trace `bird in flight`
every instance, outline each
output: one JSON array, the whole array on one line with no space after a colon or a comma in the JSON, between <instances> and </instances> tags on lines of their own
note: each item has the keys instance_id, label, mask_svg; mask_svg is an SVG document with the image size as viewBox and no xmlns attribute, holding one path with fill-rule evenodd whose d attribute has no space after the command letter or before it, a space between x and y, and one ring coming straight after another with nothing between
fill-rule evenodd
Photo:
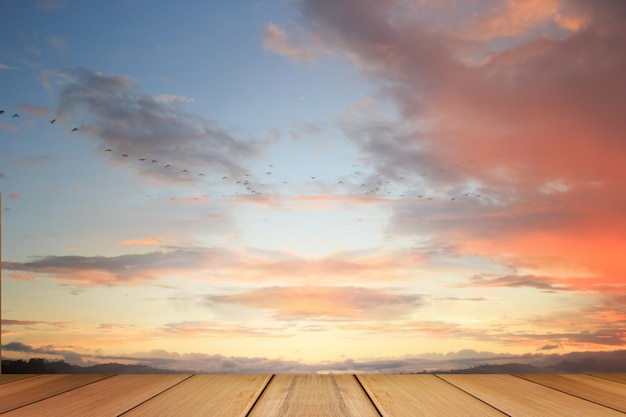
<instances>
[{"instance_id":1,"label":"bird in flight","mask_svg":"<svg viewBox=\"0 0 626 417\"><path fill-rule=\"evenodd\" d=\"M0 115L5 113L5 111L4 110L0 110Z\"/></svg>"},{"instance_id":2,"label":"bird in flight","mask_svg":"<svg viewBox=\"0 0 626 417\"><path fill-rule=\"evenodd\" d=\"M105 152L112 152L112 149L106 149Z\"/></svg>"},{"instance_id":3,"label":"bird in flight","mask_svg":"<svg viewBox=\"0 0 626 417\"><path fill-rule=\"evenodd\" d=\"M128 154L122 154L122 158L123 156L124 158L128 157Z\"/></svg>"},{"instance_id":4,"label":"bird in flight","mask_svg":"<svg viewBox=\"0 0 626 417\"><path fill-rule=\"evenodd\" d=\"M74 128L70 131L73 132L80 130L79 129L75 127L76 128Z\"/></svg>"},{"instance_id":5,"label":"bird in flight","mask_svg":"<svg viewBox=\"0 0 626 417\"><path fill-rule=\"evenodd\" d=\"M56 118L49 121L51 122L49 123L54 124L55 123L57 119Z\"/></svg>"},{"instance_id":6,"label":"bird in flight","mask_svg":"<svg viewBox=\"0 0 626 417\"><path fill-rule=\"evenodd\" d=\"M13 118L17 118L15 117L20 118L20 115L16 113L11 117Z\"/></svg>"}]
</instances>

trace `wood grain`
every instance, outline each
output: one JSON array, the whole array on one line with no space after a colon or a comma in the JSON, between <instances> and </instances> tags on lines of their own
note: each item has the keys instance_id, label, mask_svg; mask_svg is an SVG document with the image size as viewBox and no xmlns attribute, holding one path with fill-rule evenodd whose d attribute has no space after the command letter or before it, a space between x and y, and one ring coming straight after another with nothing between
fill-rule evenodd
<instances>
[{"instance_id":1,"label":"wood grain","mask_svg":"<svg viewBox=\"0 0 626 417\"><path fill-rule=\"evenodd\" d=\"M621 383L626 384L626 375L624 374L590 374L595 377L606 379Z\"/></svg>"},{"instance_id":2,"label":"wood grain","mask_svg":"<svg viewBox=\"0 0 626 417\"><path fill-rule=\"evenodd\" d=\"M195 375L124 414L124 416L180 416L244 417L248 412L270 379L272 375Z\"/></svg>"},{"instance_id":3,"label":"wood grain","mask_svg":"<svg viewBox=\"0 0 626 417\"><path fill-rule=\"evenodd\" d=\"M11 382L27 378L31 378L36 376L39 374L0 374L0 385Z\"/></svg>"},{"instance_id":4,"label":"wood grain","mask_svg":"<svg viewBox=\"0 0 626 417\"><path fill-rule=\"evenodd\" d=\"M621 383L598 378L592 376L571 374L563 375L533 375L517 375L520 377L588 400L594 402L602 404L621 411L626 412L626 384Z\"/></svg>"},{"instance_id":5,"label":"wood grain","mask_svg":"<svg viewBox=\"0 0 626 417\"><path fill-rule=\"evenodd\" d=\"M86 385L111 376L91 374L77 375L46 374L18 380L9 384L0 385L0 413L20 407Z\"/></svg>"},{"instance_id":6,"label":"wood grain","mask_svg":"<svg viewBox=\"0 0 626 417\"><path fill-rule=\"evenodd\" d=\"M378 417L379 414L359 384L354 375L275 375L248 416L255 417L359 417Z\"/></svg>"},{"instance_id":7,"label":"wood grain","mask_svg":"<svg viewBox=\"0 0 626 417\"><path fill-rule=\"evenodd\" d=\"M491 375L469 375L451 374L449 375L440 375L440 377L513 417L523 416L528 417L600 417L625 416L621 412L607 408L559 391L510 375L495 374Z\"/></svg>"},{"instance_id":8,"label":"wood grain","mask_svg":"<svg viewBox=\"0 0 626 417\"><path fill-rule=\"evenodd\" d=\"M405 375L371 374L369 375L358 375L357 377L380 412L384 417L407 416L431 416L435 417L446 416L463 417L484 416L502 417L506 415L433 375Z\"/></svg>"},{"instance_id":9,"label":"wood grain","mask_svg":"<svg viewBox=\"0 0 626 417\"><path fill-rule=\"evenodd\" d=\"M2 415L4 416L73 417L92 417L117 416L158 394L190 376L174 374L144 375L129 374L113 376L93 383L11 411Z\"/></svg>"}]
</instances>

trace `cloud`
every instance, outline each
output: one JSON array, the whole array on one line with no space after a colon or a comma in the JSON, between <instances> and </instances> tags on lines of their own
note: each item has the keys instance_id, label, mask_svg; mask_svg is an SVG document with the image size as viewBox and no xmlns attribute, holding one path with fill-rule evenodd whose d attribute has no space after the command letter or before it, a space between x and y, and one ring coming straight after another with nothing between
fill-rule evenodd
<instances>
[{"instance_id":1,"label":"cloud","mask_svg":"<svg viewBox=\"0 0 626 417\"><path fill-rule=\"evenodd\" d=\"M56 35L50 35L46 37L46 40L51 47L55 49L62 54L62 55L67 56L69 52L68 50L67 41L64 37Z\"/></svg>"},{"instance_id":2,"label":"cloud","mask_svg":"<svg viewBox=\"0 0 626 417\"><path fill-rule=\"evenodd\" d=\"M140 158L146 158L148 162L155 160L159 163L133 164L134 168L143 176L162 181L181 182L197 182L204 178L196 175L207 170L221 174L240 175L246 171L241 164L259 152L259 142L236 139L216 122L187 112L182 107L184 99L172 96L152 96L142 92L130 77L118 74L108 75L97 73L85 68L64 69L55 75L61 86L58 98L57 117L66 123L70 122L79 126L81 134L99 142L99 149L103 154L107 154L114 165L127 164Z\"/></svg>"},{"instance_id":3,"label":"cloud","mask_svg":"<svg viewBox=\"0 0 626 417\"><path fill-rule=\"evenodd\" d=\"M22 103L20 104L16 104L16 107L22 112L35 116L42 117L46 117L49 113L48 109L43 106L31 104Z\"/></svg>"},{"instance_id":4,"label":"cloud","mask_svg":"<svg viewBox=\"0 0 626 417\"><path fill-rule=\"evenodd\" d=\"M489 39L498 37L527 36L536 26L543 25L553 22L564 28L571 30L581 29L582 23L574 15L564 14L566 2L559 0L508 0L495 3L490 9L483 13L477 15L472 18L470 28L466 33L470 36L480 39Z\"/></svg>"},{"instance_id":5,"label":"cloud","mask_svg":"<svg viewBox=\"0 0 626 417\"><path fill-rule=\"evenodd\" d=\"M243 337L266 338L264 337L276 338L289 337L293 335L288 332L282 331L277 331L273 329L254 328L246 325L226 325L223 323L215 321L184 321L182 322L169 323L164 326L163 330L166 332L182 338L205 337L234 338Z\"/></svg>"},{"instance_id":6,"label":"cloud","mask_svg":"<svg viewBox=\"0 0 626 417\"><path fill-rule=\"evenodd\" d=\"M400 317L410 313L422 304L422 297L418 295L398 295L371 288L360 287L304 286L281 287L277 286L256 289L246 292L228 295L205 295L205 301L209 306L215 304L234 304L271 311L274 318L281 320L351 320L390 319Z\"/></svg>"},{"instance_id":7,"label":"cloud","mask_svg":"<svg viewBox=\"0 0 626 417\"><path fill-rule=\"evenodd\" d=\"M333 53L353 63L379 89L372 99L394 103L398 119L380 120L366 114L338 121L340 127L374 169L397 187L401 176L407 179L403 187L409 195L423 197L392 206L391 236L425 235L436 241L458 244L459 252L498 261L504 253L509 261L535 276L585 275L594 278L577 282L583 287L619 291L626 268L619 255L626 249L626 241L620 231L626 228L622 207L626 187L622 159L626 146L619 133L626 130L626 121L617 110L626 96L622 74L626 71L626 59L621 52L626 46L626 31L620 22L626 15L626 8L620 1L590 2L568 0L540 2L511 0L504 2L487 2L484 10L471 14L457 2L424 3L412 8L401 2L334 1L304 1L300 3L301 19L295 23L313 49ZM457 22L448 26L439 9L450 6ZM430 25L428 15L438 20ZM497 37L509 38L495 43Z\"/></svg>"},{"instance_id":8,"label":"cloud","mask_svg":"<svg viewBox=\"0 0 626 417\"><path fill-rule=\"evenodd\" d=\"M121 243L124 245L151 245L161 243L165 241L165 238L161 237L149 237L151 238L137 239L133 239L125 240Z\"/></svg>"},{"instance_id":9,"label":"cloud","mask_svg":"<svg viewBox=\"0 0 626 417\"><path fill-rule=\"evenodd\" d=\"M303 48L289 42L284 31L271 22L266 25L264 36L264 44L265 48L283 56L287 57L294 61L310 61L314 59L314 55L311 49L307 47Z\"/></svg>"},{"instance_id":10,"label":"cloud","mask_svg":"<svg viewBox=\"0 0 626 417\"><path fill-rule=\"evenodd\" d=\"M520 276L509 275L490 279L479 276L475 276L471 278L471 282L475 285L481 286L498 287L529 287L541 290L548 291L566 290L568 289L555 284L552 279L545 277L538 277L530 275Z\"/></svg>"},{"instance_id":11,"label":"cloud","mask_svg":"<svg viewBox=\"0 0 626 417\"><path fill-rule=\"evenodd\" d=\"M166 351L161 349L117 355L87 354L66 349L59 349L52 345L36 347L19 342L11 342L2 346L3 351L20 352L36 358L38 354L57 355L73 361L79 365L98 363L124 362L145 365L182 372L282 374L308 374L332 372L341 373L403 373L442 370L458 370L483 365L499 365L517 363L549 368L563 372L568 369L572 372L602 372L615 368L615 364L624 362L626 351L620 350L601 352L574 352L562 355L541 353L520 355L515 355L467 350L445 353L434 353L401 357L357 359L347 358L343 360L312 363L274 358L214 355L199 353L183 353Z\"/></svg>"},{"instance_id":12,"label":"cloud","mask_svg":"<svg viewBox=\"0 0 626 417\"><path fill-rule=\"evenodd\" d=\"M45 277L68 282L80 287L123 285L163 279L174 276L180 279L200 279L212 282L229 282L235 277L241 282L264 282L286 278L295 283L309 282L313 279L320 283L335 282L339 276L343 283L353 281L386 282L407 280L413 268L424 260L419 254L409 251L381 252L377 250L337 253L317 259L307 259L280 251L265 251L251 248L235 249L222 248L164 247L163 250L139 254L129 254L117 256L44 256L28 262L4 261L2 267L11 272L9 276L28 278Z\"/></svg>"},{"instance_id":13,"label":"cloud","mask_svg":"<svg viewBox=\"0 0 626 417\"><path fill-rule=\"evenodd\" d=\"M69 282L79 287L108 286L158 280L169 276L174 273L188 273L203 264L203 259L209 256L209 252L179 249L168 252L159 251L142 254L130 254L110 257L98 256L54 256L42 257L34 261L26 262L3 262L3 268L12 271L20 271Z\"/></svg>"}]
</instances>

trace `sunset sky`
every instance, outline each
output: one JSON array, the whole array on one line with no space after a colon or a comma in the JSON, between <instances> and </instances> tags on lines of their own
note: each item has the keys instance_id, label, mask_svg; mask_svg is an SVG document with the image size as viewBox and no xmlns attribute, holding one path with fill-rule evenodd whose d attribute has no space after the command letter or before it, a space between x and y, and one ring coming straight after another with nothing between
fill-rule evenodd
<instances>
[{"instance_id":1,"label":"sunset sky","mask_svg":"<svg viewBox=\"0 0 626 417\"><path fill-rule=\"evenodd\" d=\"M626 342L626 2L620 0L239 0L230 2L147 0L9 0L0 2L0 188L2 200L2 358L46 357L83 365L111 361L208 372L407 371L491 361L534 360L576 352L624 350Z\"/></svg>"}]
</instances>

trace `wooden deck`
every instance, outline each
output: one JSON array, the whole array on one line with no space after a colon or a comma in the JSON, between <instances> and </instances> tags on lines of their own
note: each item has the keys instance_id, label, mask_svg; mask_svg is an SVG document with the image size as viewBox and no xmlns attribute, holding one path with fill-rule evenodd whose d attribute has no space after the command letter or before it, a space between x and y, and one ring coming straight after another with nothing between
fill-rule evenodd
<instances>
[{"instance_id":1,"label":"wooden deck","mask_svg":"<svg viewBox=\"0 0 626 417\"><path fill-rule=\"evenodd\" d=\"M212 374L138 375L29 375L1 374L0 379L0 415L5 416L195 416L229 417L234 416L274 417L305 416L353 416L358 417L381 416L474 416L583 417L624 416L626 412L626 374L562 375L502 375L425 374L415 375L380 374L336 375L216 375Z\"/></svg>"}]
</instances>

